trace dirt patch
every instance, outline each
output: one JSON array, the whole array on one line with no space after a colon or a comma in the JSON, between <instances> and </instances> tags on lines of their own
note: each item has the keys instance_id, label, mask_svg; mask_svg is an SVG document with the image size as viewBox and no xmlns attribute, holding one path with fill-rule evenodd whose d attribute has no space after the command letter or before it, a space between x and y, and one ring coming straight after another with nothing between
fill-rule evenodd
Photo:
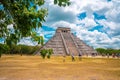
<instances>
[{"instance_id":1,"label":"dirt patch","mask_svg":"<svg viewBox=\"0 0 120 80\"><path fill-rule=\"evenodd\" d=\"M19 56L13 55L15 56L2 56L2 58L0 60L0 80L120 80L120 59L116 59L98 58L83 58L82 61L78 61L80 60L76 57L74 62L71 61L71 57L66 57L65 62L63 62L63 58L59 56L60 57L53 57L50 59L43 59L39 56Z\"/></svg>"}]
</instances>

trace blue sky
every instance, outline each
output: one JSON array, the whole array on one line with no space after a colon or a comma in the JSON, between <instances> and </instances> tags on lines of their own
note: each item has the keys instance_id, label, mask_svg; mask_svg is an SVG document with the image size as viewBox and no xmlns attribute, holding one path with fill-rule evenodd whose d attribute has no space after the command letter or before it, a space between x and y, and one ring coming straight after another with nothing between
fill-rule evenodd
<instances>
[{"instance_id":1,"label":"blue sky","mask_svg":"<svg viewBox=\"0 0 120 80\"><path fill-rule=\"evenodd\" d=\"M44 36L45 41L48 41L55 33L55 29L56 31L57 27L68 27L72 29L72 32L76 34L76 36L82 40L87 44L95 48L100 48L98 47L107 48L113 48L117 49L120 48L120 0L69 0L71 1L71 5L67 7L60 7L56 5L53 4L53 0L46 0L46 4L42 7L44 7L48 8L48 15L46 18L46 22L43 23L43 27L42 28L37 30L38 35L40 35ZM30 39L28 38L26 39L24 39L24 43L21 39L21 44L29 44L33 45L33 43L27 39ZM40 6L39 8L41 8Z\"/></svg>"}]
</instances>

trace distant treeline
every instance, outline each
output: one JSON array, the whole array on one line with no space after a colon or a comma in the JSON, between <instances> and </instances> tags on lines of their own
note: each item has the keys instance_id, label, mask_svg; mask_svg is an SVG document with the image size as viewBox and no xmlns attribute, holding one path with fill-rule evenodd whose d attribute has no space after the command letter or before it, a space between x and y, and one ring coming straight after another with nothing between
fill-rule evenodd
<instances>
[{"instance_id":1,"label":"distant treeline","mask_svg":"<svg viewBox=\"0 0 120 80\"><path fill-rule=\"evenodd\" d=\"M107 49L101 48L97 48L96 51L97 51L99 55L104 55L102 56L107 55L114 55L112 54L116 55L120 54L120 49L113 49L109 48Z\"/></svg>"},{"instance_id":2,"label":"distant treeline","mask_svg":"<svg viewBox=\"0 0 120 80\"><path fill-rule=\"evenodd\" d=\"M23 55L21 54L31 55L37 50L41 47L39 46L34 46L20 45L12 45L10 48L8 45L4 44L0 44L0 50L2 54L19 54Z\"/></svg>"},{"instance_id":3,"label":"distant treeline","mask_svg":"<svg viewBox=\"0 0 120 80\"><path fill-rule=\"evenodd\" d=\"M41 47L39 46L34 46L20 45L12 45L10 48L8 45L4 44L0 44L0 50L2 54L22 54L31 55L37 50ZM107 49L101 48L97 48L96 51L97 51L99 55L106 55L110 54L108 55L116 54L120 54L120 49L110 49L112 48Z\"/></svg>"}]
</instances>

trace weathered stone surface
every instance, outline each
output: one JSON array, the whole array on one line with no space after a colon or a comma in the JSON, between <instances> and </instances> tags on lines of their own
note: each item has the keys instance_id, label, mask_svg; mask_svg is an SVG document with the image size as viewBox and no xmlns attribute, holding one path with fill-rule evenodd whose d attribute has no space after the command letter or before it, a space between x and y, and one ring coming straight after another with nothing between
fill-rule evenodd
<instances>
[{"instance_id":1,"label":"weathered stone surface","mask_svg":"<svg viewBox=\"0 0 120 80\"><path fill-rule=\"evenodd\" d=\"M54 55L80 55L78 54L85 55L91 55L92 53L96 53L96 51L91 47L87 45L81 40L71 33L71 29L69 28L67 28L59 27L56 31L55 35L43 46L41 47L39 51L45 48L52 48L54 53Z\"/></svg>"}]
</instances>

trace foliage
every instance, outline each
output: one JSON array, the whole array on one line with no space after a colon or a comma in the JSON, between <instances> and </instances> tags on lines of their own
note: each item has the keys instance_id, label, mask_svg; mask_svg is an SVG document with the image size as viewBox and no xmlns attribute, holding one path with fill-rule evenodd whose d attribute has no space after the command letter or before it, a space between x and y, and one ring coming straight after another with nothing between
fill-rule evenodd
<instances>
[{"instance_id":1,"label":"foliage","mask_svg":"<svg viewBox=\"0 0 120 80\"><path fill-rule=\"evenodd\" d=\"M34 31L32 35L31 34L32 40L33 41L39 42L37 43L40 44L43 46L44 42L44 40L43 36L38 36Z\"/></svg>"},{"instance_id":2,"label":"foliage","mask_svg":"<svg viewBox=\"0 0 120 80\"><path fill-rule=\"evenodd\" d=\"M18 49L19 54L22 54L33 55L33 54L39 47L30 46L24 45L19 45L17 46L21 49L20 50Z\"/></svg>"},{"instance_id":3,"label":"foliage","mask_svg":"<svg viewBox=\"0 0 120 80\"><path fill-rule=\"evenodd\" d=\"M96 50L99 54L103 54L105 51L105 49L103 48L97 48Z\"/></svg>"},{"instance_id":4,"label":"foliage","mask_svg":"<svg viewBox=\"0 0 120 80\"><path fill-rule=\"evenodd\" d=\"M97 48L96 51L101 55L105 55L110 54L108 55L117 54L115 55L120 54L120 49L113 49L109 48L107 49L101 48Z\"/></svg>"},{"instance_id":5,"label":"foliage","mask_svg":"<svg viewBox=\"0 0 120 80\"><path fill-rule=\"evenodd\" d=\"M43 59L45 59L47 52L47 51L48 50L44 49L40 51L40 53Z\"/></svg>"},{"instance_id":6,"label":"foliage","mask_svg":"<svg viewBox=\"0 0 120 80\"><path fill-rule=\"evenodd\" d=\"M0 44L0 50L2 54L21 54L19 55L23 54L32 55L39 47L30 46L24 45L12 45L11 48L7 45L5 44Z\"/></svg>"},{"instance_id":7,"label":"foliage","mask_svg":"<svg viewBox=\"0 0 120 80\"><path fill-rule=\"evenodd\" d=\"M9 53L10 48L9 47L8 45L4 44L0 44L0 49L1 53Z\"/></svg>"},{"instance_id":8,"label":"foliage","mask_svg":"<svg viewBox=\"0 0 120 80\"><path fill-rule=\"evenodd\" d=\"M25 37L29 37L33 34L35 33L33 31L38 28L42 26L42 22L46 21L45 20L45 16L46 17L48 13L48 9L41 7L40 6L44 5L45 1L43 0L0 0L0 38L4 38L5 39L5 43L9 45L12 45L18 43L21 38ZM68 0L54 0L54 3L60 6L66 6L70 4L70 1ZM11 27L7 25L12 25L10 24L14 25Z\"/></svg>"},{"instance_id":9,"label":"foliage","mask_svg":"<svg viewBox=\"0 0 120 80\"><path fill-rule=\"evenodd\" d=\"M50 57L53 53L53 49L48 49L48 51L47 58L50 59Z\"/></svg>"},{"instance_id":10,"label":"foliage","mask_svg":"<svg viewBox=\"0 0 120 80\"><path fill-rule=\"evenodd\" d=\"M53 49L42 49L40 52L41 55L43 59L45 59L46 55L49 60L50 58L50 57L53 53Z\"/></svg>"},{"instance_id":11,"label":"foliage","mask_svg":"<svg viewBox=\"0 0 120 80\"><path fill-rule=\"evenodd\" d=\"M44 4L44 1L43 0L39 1L34 0L28 1L30 0L2 0L0 3L3 7L2 11L1 9L0 12L1 14L0 15L3 15L0 18L1 29L0 30L1 30L0 35L0 37L4 37L6 40L6 44L11 45L12 43L16 44L18 42L20 38L24 37L31 36L32 32L32 30L37 28L40 27L41 27L43 21L45 21L44 17L47 16L47 9L43 8L45 9L42 8L39 10L36 9L38 4L40 6ZM8 28L8 25L12 24L13 24L13 28Z\"/></svg>"},{"instance_id":12,"label":"foliage","mask_svg":"<svg viewBox=\"0 0 120 80\"><path fill-rule=\"evenodd\" d=\"M68 5L69 6L70 5L70 1L68 0L54 0L54 4L58 4L60 6L64 6L64 7Z\"/></svg>"}]
</instances>

